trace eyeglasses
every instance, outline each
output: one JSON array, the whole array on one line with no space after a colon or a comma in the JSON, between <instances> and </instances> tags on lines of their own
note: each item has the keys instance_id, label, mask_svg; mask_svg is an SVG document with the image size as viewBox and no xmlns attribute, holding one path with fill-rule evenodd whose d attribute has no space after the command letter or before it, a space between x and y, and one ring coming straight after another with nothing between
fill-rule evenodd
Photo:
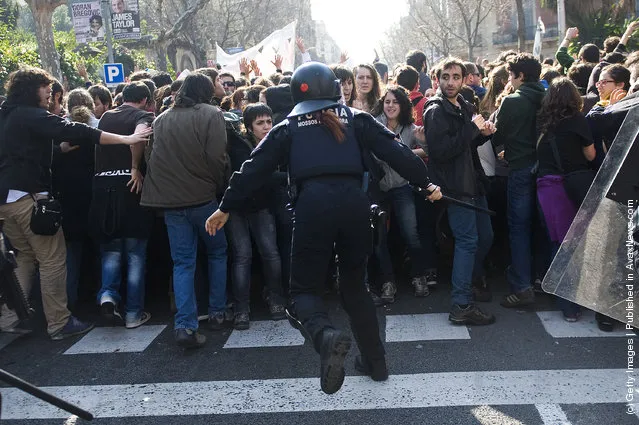
<instances>
[{"instance_id":1,"label":"eyeglasses","mask_svg":"<svg viewBox=\"0 0 639 425\"><path fill-rule=\"evenodd\" d=\"M597 86L603 85L609 83L617 83L613 80L600 80L595 83L596 87Z\"/></svg>"},{"instance_id":2,"label":"eyeglasses","mask_svg":"<svg viewBox=\"0 0 639 425\"><path fill-rule=\"evenodd\" d=\"M226 81L221 84L225 87L235 87L235 82L230 81Z\"/></svg>"}]
</instances>

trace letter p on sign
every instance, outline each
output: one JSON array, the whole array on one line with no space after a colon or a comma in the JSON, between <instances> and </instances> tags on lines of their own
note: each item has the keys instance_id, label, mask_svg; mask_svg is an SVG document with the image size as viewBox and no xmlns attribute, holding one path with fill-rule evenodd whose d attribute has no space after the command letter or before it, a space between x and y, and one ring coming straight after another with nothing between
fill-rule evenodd
<instances>
[{"instance_id":1,"label":"letter p on sign","mask_svg":"<svg viewBox=\"0 0 639 425\"><path fill-rule=\"evenodd\" d=\"M104 78L107 86L114 86L125 82L123 67L122 63L116 63L112 64L104 64Z\"/></svg>"}]
</instances>

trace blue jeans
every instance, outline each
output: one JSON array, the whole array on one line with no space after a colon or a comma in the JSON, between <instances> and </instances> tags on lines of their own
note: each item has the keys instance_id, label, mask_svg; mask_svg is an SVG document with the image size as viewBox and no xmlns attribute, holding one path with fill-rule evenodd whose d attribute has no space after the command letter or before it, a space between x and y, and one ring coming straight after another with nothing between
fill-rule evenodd
<instances>
[{"instance_id":1,"label":"blue jeans","mask_svg":"<svg viewBox=\"0 0 639 425\"><path fill-rule=\"evenodd\" d=\"M121 280L121 257L125 254L127 262L127 285L126 318L132 320L138 317L143 312L145 292L145 270L147 239L124 238L126 239L115 239L107 243L101 244L102 276L102 285L97 297L99 304L103 296L110 296L115 303L119 303L121 298L119 292Z\"/></svg>"},{"instance_id":2,"label":"blue jeans","mask_svg":"<svg viewBox=\"0 0 639 425\"><path fill-rule=\"evenodd\" d=\"M261 258L267 287L274 302L283 303L282 278L282 269L279 251L278 251L275 219L268 209L263 209L252 213L235 212L231 215L227 224L227 229L229 233L232 251L232 285L235 302L235 312L249 313L250 286L252 255L251 235L255 240Z\"/></svg>"},{"instance_id":3,"label":"blue jeans","mask_svg":"<svg viewBox=\"0 0 639 425\"><path fill-rule=\"evenodd\" d=\"M389 196L392 204L402 238L407 247L411 261L410 277L417 277L425 275L427 271L426 262L426 252L423 247L419 236L414 194L409 185L405 185L388 191Z\"/></svg>"},{"instance_id":4,"label":"blue jeans","mask_svg":"<svg viewBox=\"0 0 639 425\"><path fill-rule=\"evenodd\" d=\"M223 230L218 231L214 236L210 236L205 229L205 222L212 213L217 210L218 205L215 200L205 205L189 208L166 210L164 215L173 263L173 287L177 312L175 318L175 329L198 329L198 318L194 279L196 264L198 241L202 240L205 244L208 262L209 302L209 314L224 312L226 306L227 244L225 234Z\"/></svg>"},{"instance_id":5,"label":"blue jeans","mask_svg":"<svg viewBox=\"0 0 639 425\"><path fill-rule=\"evenodd\" d=\"M451 204L447 208L448 220L455 241L452 275L452 287L451 300L453 305L464 305L473 303L472 290L472 280L484 275L483 264L484 260L493 243L493 233L490 218L487 214L479 213L467 208ZM483 208L487 208L487 202L485 196L474 198L474 204Z\"/></svg>"},{"instance_id":6,"label":"blue jeans","mask_svg":"<svg viewBox=\"0 0 639 425\"><path fill-rule=\"evenodd\" d=\"M508 205L507 213L511 254L511 265L508 270L507 278L510 284L513 293L518 293L531 288L533 279L532 273L533 269L532 236L536 203L536 177L531 172L532 166L517 170L510 170L507 189Z\"/></svg>"}]
</instances>

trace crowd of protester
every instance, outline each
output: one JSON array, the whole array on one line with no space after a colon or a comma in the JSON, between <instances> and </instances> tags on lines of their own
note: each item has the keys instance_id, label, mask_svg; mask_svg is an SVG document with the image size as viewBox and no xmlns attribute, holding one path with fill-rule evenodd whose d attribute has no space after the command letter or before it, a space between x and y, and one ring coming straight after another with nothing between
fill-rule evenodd
<instances>
[{"instance_id":1,"label":"crowd of protester","mask_svg":"<svg viewBox=\"0 0 639 425\"><path fill-rule=\"evenodd\" d=\"M176 343L186 347L201 346L206 338L199 333L198 298L195 285L199 245L206 259L208 327L214 331L230 326L242 331L251 327L250 288L263 280L263 300L273 320L285 319L293 221L285 163L240 212L233 212L225 229L210 237L205 231L205 220L215 211L233 172L238 170L273 127L285 119L293 107L289 84L292 70L281 70L282 58L275 56L276 73L264 77L255 62L240 61L240 76L211 67L185 73L175 82L167 72L137 71L113 91L99 84L64 92L64 88L44 71L27 67L11 75L6 83L8 96L0 110L0 214L8 240L18 253L17 277L27 292L38 275L49 334L54 340L86 332L93 326L70 315L83 300L77 297L84 282L81 264L89 262L101 281L93 293L101 314L110 323L136 329L152 317L145 307L147 251L163 248L148 245L153 232L165 232L174 268L170 282L176 313L174 322ZM427 164L432 181L446 194L498 212L496 219L463 207L429 202L382 160L369 164L371 179L364 184L372 202L387 214L377 214L375 243L367 265L367 287L377 306L394 302L401 274L407 275L415 297L424 297L448 274L452 284L450 321L456 324L488 325L496 319L476 304L492 300L486 269L505 273L510 291L499 303L505 308L534 306L543 276L565 235L628 110L639 105L639 52L628 52L627 43L639 25L633 21L622 36L605 39L603 50L593 44L584 45L575 59L566 51L579 29L570 27L553 60L540 61L530 54L507 51L480 64L445 58L429 68L423 51L408 51L405 62L391 67L379 62L360 64L351 69L342 64L330 65L342 87L342 103L370 113ZM28 223L34 199L53 195L62 205L62 230L53 236L34 235ZM0 317L1 331L22 332L19 321L5 306ZM339 290L339 258L334 257L326 277L328 290ZM580 306L558 299L564 318L571 323L581 316ZM600 329L611 331L615 321L597 314ZM253 255L258 254L262 279L254 279ZM49 170L50 140L54 141L50 176L38 170ZM447 247L453 264L443 260ZM20 120L30 120L29 130L20 125ZM305 60L311 59L298 39ZM163 226L153 226L160 216Z\"/></svg>"}]
</instances>

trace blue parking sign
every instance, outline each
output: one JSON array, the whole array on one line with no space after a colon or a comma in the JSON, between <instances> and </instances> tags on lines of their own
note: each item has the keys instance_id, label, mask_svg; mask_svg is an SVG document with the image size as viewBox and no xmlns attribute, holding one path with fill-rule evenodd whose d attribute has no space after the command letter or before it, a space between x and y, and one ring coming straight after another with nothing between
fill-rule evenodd
<instances>
[{"instance_id":1,"label":"blue parking sign","mask_svg":"<svg viewBox=\"0 0 639 425\"><path fill-rule=\"evenodd\" d=\"M123 65L120 63L113 63L111 64L104 64L103 68L104 70L104 78L107 86L112 86L120 84L125 82L125 78L124 74Z\"/></svg>"}]
</instances>

